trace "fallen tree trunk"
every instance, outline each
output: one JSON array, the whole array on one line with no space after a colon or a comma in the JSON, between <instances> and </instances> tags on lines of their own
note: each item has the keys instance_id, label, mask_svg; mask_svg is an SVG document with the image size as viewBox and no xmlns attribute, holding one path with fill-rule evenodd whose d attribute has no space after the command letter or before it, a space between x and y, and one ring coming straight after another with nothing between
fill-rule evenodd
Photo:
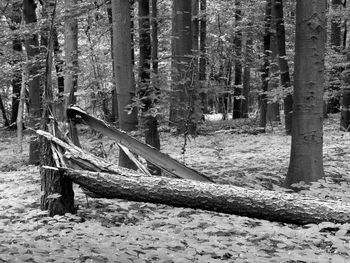
<instances>
[{"instance_id":1,"label":"fallen tree trunk","mask_svg":"<svg viewBox=\"0 0 350 263\"><path fill-rule=\"evenodd\" d=\"M271 191L251 190L239 187L228 185L224 185L187 180L158 177L127 177L116 174L112 174L72 170L73 169L58 168L76 183L96 194L108 198L119 198L134 201L139 201L165 204L175 206L195 208L268 220L281 222L298 224L319 223L325 221L337 223L350 223L350 206L336 201L328 201L294 194L280 193Z\"/></svg>"},{"instance_id":2,"label":"fallen tree trunk","mask_svg":"<svg viewBox=\"0 0 350 263\"><path fill-rule=\"evenodd\" d=\"M165 154L153 147L143 143L128 135L126 133L116 129L108 125L101 120L91 116L84 111L77 107L73 106L67 109L67 115L69 119L76 120L81 120L92 128L113 139L130 150L132 152L142 157L154 165L166 172L180 178L189 179L206 182L211 182L211 179L200 173L182 164L176 160Z\"/></svg>"}]
</instances>

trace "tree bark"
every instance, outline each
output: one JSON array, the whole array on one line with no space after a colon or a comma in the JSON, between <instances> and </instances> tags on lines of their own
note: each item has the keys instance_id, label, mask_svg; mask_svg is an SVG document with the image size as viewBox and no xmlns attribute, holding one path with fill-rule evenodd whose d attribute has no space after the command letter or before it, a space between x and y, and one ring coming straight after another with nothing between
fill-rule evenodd
<instances>
[{"instance_id":1,"label":"tree bark","mask_svg":"<svg viewBox=\"0 0 350 263\"><path fill-rule=\"evenodd\" d=\"M242 31L239 29L242 18L241 4L241 0L235 0L235 34L233 42L234 46L235 53L234 66L234 89L233 108L233 112L232 119L242 118L242 97L241 99L242 93L242 65L241 61L242 57Z\"/></svg>"},{"instance_id":2,"label":"tree bark","mask_svg":"<svg viewBox=\"0 0 350 263\"><path fill-rule=\"evenodd\" d=\"M266 93L268 89L268 84L269 80L268 79L270 63L269 62L270 45L271 37L270 39L271 23L271 0L267 0L266 2L265 13L265 17L264 34L263 38L264 54L264 61L263 63L261 76L262 82L262 88L261 92L259 96L259 106L260 110L259 121L259 127L265 132L266 124L267 102L267 97Z\"/></svg>"},{"instance_id":3,"label":"tree bark","mask_svg":"<svg viewBox=\"0 0 350 263\"><path fill-rule=\"evenodd\" d=\"M242 94L244 98L242 101L241 106L242 118L248 118L249 110L249 101L250 87L251 73L252 53L251 55L253 42L252 36L250 32L247 32L246 35L244 53L244 60L243 75L243 79L242 86L243 84Z\"/></svg>"},{"instance_id":4,"label":"tree bark","mask_svg":"<svg viewBox=\"0 0 350 263\"><path fill-rule=\"evenodd\" d=\"M348 64L347 68L343 71L343 75L342 79L343 83L342 93L341 108L341 113L340 126L341 130L345 131L350 132L350 65L349 67L350 61L350 48L348 48L347 55L347 60Z\"/></svg>"},{"instance_id":5,"label":"tree bark","mask_svg":"<svg viewBox=\"0 0 350 263\"><path fill-rule=\"evenodd\" d=\"M131 54L131 34L130 30L131 26L130 15L130 5L129 0L117 0L112 2L113 26L114 50L113 48L115 67L117 92L118 104L119 126L123 131L131 131L136 129L137 125L137 111L134 106L130 113L128 115L128 107L132 102L132 100L135 95L135 86L133 72L133 66ZM136 169L136 167L133 163L122 150L120 150L119 157L119 166Z\"/></svg>"},{"instance_id":6,"label":"tree bark","mask_svg":"<svg viewBox=\"0 0 350 263\"><path fill-rule=\"evenodd\" d=\"M326 1L311 1L297 0L296 15L296 29L295 52L295 77L293 117L291 151L289 168L285 182L286 186L290 187L293 183L297 183L301 181L308 182L316 181L324 177L322 145L323 145L323 103L324 81L324 66L326 35Z\"/></svg>"},{"instance_id":7,"label":"tree bark","mask_svg":"<svg viewBox=\"0 0 350 263\"><path fill-rule=\"evenodd\" d=\"M283 0L273 0L273 5L275 16L276 36L277 40L278 62L279 66L280 74L281 85L286 89L290 88L290 79L288 61L286 55L286 43L284 19L283 4ZM284 112L285 126L286 134L291 134L292 120L293 103L293 99L292 95L289 91L284 99Z\"/></svg>"},{"instance_id":8,"label":"tree bark","mask_svg":"<svg viewBox=\"0 0 350 263\"><path fill-rule=\"evenodd\" d=\"M33 34L26 38L25 43L27 54L29 62L29 76L30 80L28 84L29 90L29 124L28 126L34 130L38 129L40 127L41 111L41 103L42 91L40 85L39 67L37 64L36 57L40 52L39 43L37 34ZM36 12L36 4L34 0L23 0L23 16L26 24L34 27L37 21ZM32 136L29 146L29 164L39 164L40 150L40 145L37 137Z\"/></svg>"},{"instance_id":9,"label":"tree bark","mask_svg":"<svg viewBox=\"0 0 350 263\"><path fill-rule=\"evenodd\" d=\"M123 173L117 174L112 174L82 171L61 168L62 173L70 178L76 183L90 191L106 198L120 198L135 201L159 203L175 206L201 209L262 219L287 223L292 223L301 225L329 221L336 223L350 223L350 206L336 201L327 201L315 198L293 194L278 193L273 191L256 190L252 190L234 186L209 183L204 183L195 181L158 177L129 176Z\"/></svg>"},{"instance_id":10,"label":"tree bark","mask_svg":"<svg viewBox=\"0 0 350 263\"><path fill-rule=\"evenodd\" d=\"M160 148L160 142L158 130L158 122L156 116L154 116L149 112L154 106L155 101L151 98L154 98L157 92L154 86L150 85L151 83L151 63L152 55L151 51L150 16L150 5L149 0L139 0L139 45L140 49L139 62L139 81L140 79L139 95L143 104L142 111L142 124L145 131L145 139L146 143L154 147L159 150ZM152 163L148 162L147 164L148 168L152 174L161 174L161 170L153 165Z\"/></svg>"},{"instance_id":11,"label":"tree bark","mask_svg":"<svg viewBox=\"0 0 350 263\"><path fill-rule=\"evenodd\" d=\"M193 63L192 48L192 32L191 1L185 0L173 1L172 37L172 98L170 108L170 122L177 127L178 133L185 134L196 134L196 123L193 119L194 111L194 89L191 83L193 79L193 68L192 61Z\"/></svg>"},{"instance_id":12,"label":"tree bark","mask_svg":"<svg viewBox=\"0 0 350 263\"><path fill-rule=\"evenodd\" d=\"M206 13L207 5L206 0L200 0L200 30L199 35L200 33L199 48L200 53L199 62L199 75L200 95L202 108L202 112L205 114L209 113L208 104L208 91L206 87L206 69L207 63L206 48L207 22L207 17Z\"/></svg>"},{"instance_id":13,"label":"tree bark","mask_svg":"<svg viewBox=\"0 0 350 263\"><path fill-rule=\"evenodd\" d=\"M5 128L6 127L9 126L9 123L6 112L1 96L1 93L0 96L0 110L1 110L4 123Z\"/></svg>"}]
</instances>

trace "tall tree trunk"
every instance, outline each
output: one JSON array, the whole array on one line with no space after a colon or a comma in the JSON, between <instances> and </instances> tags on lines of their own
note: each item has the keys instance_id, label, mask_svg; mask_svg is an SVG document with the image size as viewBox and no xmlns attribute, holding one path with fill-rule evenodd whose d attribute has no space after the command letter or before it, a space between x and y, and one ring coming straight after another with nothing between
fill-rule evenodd
<instances>
[{"instance_id":1,"label":"tall tree trunk","mask_svg":"<svg viewBox=\"0 0 350 263\"><path fill-rule=\"evenodd\" d=\"M139 45L140 49L139 62L139 76L140 82L139 95L143 104L142 113L142 124L144 125L145 133L145 139L146 143L154 147L159 150L160 148L160 140L158 130L158 122L156 117L149 112L154 105L154 99L152 99L157 91L154 87L150 85L151 81L151 54L150 13L150 5L149 0L139 0ZM148 162L147 164L148 168L152 174L161 174L161 170Z\"/></svg>"},{"instance_id":2,"label":"tall tree trunk","mask_svg":"<svg viewBox=\"0 0 350 263\"><path fill-rule=\"evenodd\" d=\"M36 61L36 57L40 52L38 37L37 33L26 37L25 43L27 54L29 62L29 76L30 80L28 84L29 90L29 127L35 130L39 129L40 125L41 113L41 99L42 91L40 86L39 67ZM34 0L23 0L23 16L26 24L34 27L37 21L36 12L36 4ZM32 136L29 147L29 164L39 164L39 160L40 152L39 150L40 146L37 136Z\"/></svg>"},{"instance_id":3,"label":"tall tree trunk","mask_svg":"<svg viewBox=\"0 0 350 263\"><path fill-rule=\"evenodd\" d=\"M240 98L242 95L242 65L241 61L242 57L242 31L239 29L242 18L241 5L241 0L235 0L235 28L236 26L234 39L233 41L235 53L234 80L234 91L233 108L233 112L232 119L242 118L242 98Z\"/></svg>"},{"instance_id":4,"label":"tall tree trunk","mask_svg":"<svg viewBox=\"0 0 350 263\"><path fill-rule=\"evenodd\" d=\"M65 7L67 16L65 20L65 58L66 74L64 80L64 91L67 97L65 101L65 110L72 104L76 104L76 99L75 92L77 91L78 83L78 22L76 17L72 13L77 4L77 0L65 0ZM69 124L69 134L71 138L75 145L80 146L77 129L74 123L68 120Z\"/></svg>"},{"instance_id":5,"label":"tall tree trunk","mask_svg":"<svg viewBox=\"0 0 350 263\"><path fill-rule=\"evenodd\" d=\"M250 32L247 32L245 38L244 57L243 78L243 84L242 82L243 87L242 94L245 97L242 100L241 106L242 118L248 118L249 108L249 98L250 88L251 68L252 59L251 55L253 42L253 40Z\"/></svg>"},{"instance_id":6,"label":"tall tree trunk","mask_svg":"<svg viewBox=\"0 0 350 263\"><path fill-rule=\"evenodd\" d=\"M136 129L137 125L137 109L134 107L128 115L128 105L130 105L135 94L135 86L133 72L133 67L131 53L131 36L130 5L129 0L113 0L112 3L113 27L113 40L114 44L113 49L115 68L118 104L119 127L125 131L131 131ZM122 150L120 150L119 157L119 165L128 168L136 169L136 167L133 163Z\"/></svg>"},{"instance_id":7,"label":"tall tree trunk","mask_svg":"<svg viewBox=\"0 0 350 263\"><path fill-rule=\"evenodd\" d=\"M191 1L185 0L173 1L172 41L172 98L170 112L170 122L176 125L179 133L190 134L194 134L196 131L196 124L193 120L194 108L194 89L191 84L193 76L192 73L193 68L192 61L193 63L192 48L192 36Z\"/></svg>"},{"instance_id":8,"label":"tall tree trunk","mask_svg":"<svg viewBox=\"0 0 350 263\"><path fill-rule=\"evenodd\" d=\"M41 210L48 210L50 216L58 215L62 215L66 213L75 213L74 200L74 195L72 181L67 177L63 175L58 171L51 170L40 168L41 180L41 189L43 193L41 197ZM50 3L44 2L43 10L46 9L47 23L47 31L44 32L43 37L46 41L46 56L43 99L43 112L41 122L41 130L49 131L55 134L58 134L56 130L56 123L50 123L50 118L53 107L52 74L51 76L53 62L54 36L55 34L53 25L56 12L56 5L51 1L48 2ZM41 144L40 161L41 167L46 166L56 166L53 156L52 147L51 143L46 138L40 137ZM58 195L53 199L52 195Z\"/></svg>"},{"instance_id":9,"label":"tall tree trunk","mask_svg":"<svg viewBox=\"0 0 350 263\"><path fill-rule=\"evenodd\" d=\"M331 24L330 45L335 53L340 55L342 42L341 41L341 24L342 26L341 18L339 13L343 7L342 0L332 0L331 5L332 3L332 9L337 13L331 20ZM329 78L329 82L330 84L327 88L333 96L328 99L326 106L327 113L338 113L340 110L340 100L339 96L334 95L338 94L341 88L338 82L339 77L340 79L341 71L341 67L333 66Z\"/></svg>"},{"instance_id":10,"label":"tall tree trunk","mask_svg":"<svg viewBox=\"0 0 350 263\"><path fill-rule=\"evenodd\" d=\"M0 95L0 110L1 110L4 123L5 128L6 127L9 126L9 123L6 112L2 99L1 94Z\"/></svg>"},{"instance_id":11,"label":"tall tree trunk","mask_svg":"<svg viewBox=\"0 0 350 263\"><path fill-rule=\"evenodd\" d=\"M269 80L268 79L270 63L269 64L270 45L271 37L270 39L271 23L271 0L266 0L265 16L264 35L263 39L264 53L264 62L262 68L262 72L261 76L262 82L262 88L261 93L259 96L259 106L260 110L259 121L259 127L263 129L265 132L266 124L267 101L267 97L266 93L268 89L268 84Z\"/></svg>"},{"instance_id":12,"label":"tall tree trunk","mask_svg":"<svg viewBox=\"0 0 350 263\"><path fill-rule=\"evenodd\" d=\"M326 35L326 1L311 1L297 0L296 11L296 29L295 52L295 79L293 116L292 135L290 162L285 184L288 187L301 181L308 182L316 181L324 177L322 146L323 146L323 102L324 80L324 66Z\"/></svg>"},{"instance_id":13,"label":"tall tree trunk","mask_svg":"<svg viewBox=\"0 0 350 263\"><path fill-rule=\"evenodd\" d=\"M207 62L206 53L206 49L207 21L207 17L206 13L207 5L206 0L200 0L200 33L199 31L200 36L199 49L200 53L199 64L199 73L200 95L203 113L205 114L209 113L208 104L208 91L206 88L206 66Z\"/></svg>"},{"instance_id":14,"label":"tall tree trunk","mask_svg":"<svg viewBox=\"0 0 350 263\"><path fill-rule=\"evenodd\" d=\"M14 70L12 77L11 83L12 87L12 104L10 122L9 124L12 124L16 122L17 118L20 94L22 79L21 80L22 75L19 68ZM18 29L22 19L21 10L21 3L17 2L12 4L11 21L13 24L10 29L14 30ZM17 33L12 41L12 48L14 52L14 58L12 62L14 65L18 65L21 60L19 57L22 55L22 42L19 35Z\"/></svg>"},{"instance_id":15,"label":"tall tree trunk","mask_svg":"<svg viewBox=\"0 0 350 263\"><path fill-rule=\"evenodd\" d=\"M113 31L113 25L112 10L111 3L109 0L108 4L107 11L110 28L109 32L110 34L111 51L112 67L112 71L113 85L111 95L112 93L112 102L111 121L115 123L118 119L118 103L116 86L115 82L116 76L115 70L114 53L113 48L114 50Z\"/></svg>"},{"instance_id":16,"label":"tall tree trunk","mask_svg":"<svg viewBox=\"0 0 350 263\"><path fill-rule=\"evenodd\" d=\"M347 55L347 60L348 64L347 68L343 71L343 85L342 92L341 109L341 113L340 126L341 130L345 131L350 132L350 69L349 65L350 63L350 49L348 46Z\"/></svg>"},{"instance_id":17,"label":"tall tree trunk","mask_svg":"<svg viewBox=\"0 0 350 263\"><path fill-rule=\"evenodd\" d=\"M286 41L284 19L283 4L283 0L273 0L273 7L275 15L275 20L277 44L278 58L278 62L279 66L280 74L281 85L286 89L290 88L290 77L289 70L288 61L286 57ZM287 134L291 133L292 122L293 100L292 94L288 93L284 99L284 107L285 129Z\"/></svg>"},{"instance_id":18,"label":"tall tree trunk","mask_svg":"<svg viewBox=\"0 0 350 263\"><path fill-rule=\"evenodd\" d=\"M151 14L151 46L152 44L151 51L152 65L152 69L154 76L154 81L153 79L154 84L159 90L158 83L158 15L157 0L151 0L151 9L152 7Z\"/></svg>"}]
</instances>

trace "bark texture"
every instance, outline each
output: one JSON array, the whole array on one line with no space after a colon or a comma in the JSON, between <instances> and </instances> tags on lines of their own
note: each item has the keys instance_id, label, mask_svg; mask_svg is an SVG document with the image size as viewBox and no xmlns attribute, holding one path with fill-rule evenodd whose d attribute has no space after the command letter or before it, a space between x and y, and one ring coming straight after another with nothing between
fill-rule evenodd
<instances>
[{"instance_id":1,"label":"bark texture","mask_svg":"<svg viewBox=\"0 0 350 263\"><path fill-rule=\"evenodd\" d=\"M322 149L323 141L323 106L324 72L324 64L326 37L326 1L309 1L297 0L296 17L295 68L295 78L293 116L292 139L290 162L285 184L289 186L294 183L302 181L307 182L316 181L324 177L323 162L323 153Z\"/></svg>"},{"instance_id":2,"label":"bark texture","mask_svg":"<svg viewBox=\"0 0 350 263\"><path fill-rule=\"evenodd\" d=\"M90 191L106 198L119 198L136 201L159 203L175 206L186 207L208 210L231 214L287 223L303 224L316 223L327 221L338 223L350 223L350 206L336 201L326 201L310 197L259 190L252 190L234 186L199 182L194 181L159 177L125 176L122 174L113 174L79 171L68 169L60 169L63 173L75 182Z\"/></svg>"},{"instance_id":3,"label":"bark texture","mask_svg":"<svg viewBox=\"0 0 350 263\"><path fill-rule=\"evenodd\" d=\"M119 127L125 131L131 131L136 129L138 121L137 120L137 111L135 107L130 110L130 114L128 114L128 107L131 103L135 95L135 87L133 71L133 66L131 52L131 34L130 5L129 0L116 0L112 2L113 30L113 41L114 46L113 48L114 60L118 105ZM120 150L119 159L119 166L136 169L136 167L133 163L122 150Z\"/></svg>"},{"instance_id":4,"label":"bark texture","mask_svg":"<svg viewBox=\"0 0 350 263\"><path fill-rule=\"evenodd\" d=\"M350 132L350 48L348 48L347 55L347 67L343 72L343 85L342 92L341 111L341 115L340 126L341 130L345 131Z\"/></svg>"},{"instance_id":5,"label":"bark texture","mask_svg":"<svg viewBox=\"0 0 350 263\"><path fill-rule=\"evenodd\" d=\"M26 50L29 62L28 64L29 70L29 76L30 80L28 84L29 92L29 127L35 130L40 127L41 111L41 103L42 91L40 85L39 67L37 63L36 57L40 52L39 43L37 34L34 34L27 37L25 41ZM23 16L26 24L34 27L37 21L36 12L36 4L34 0L23 0ZM40 145L37 137L32 137L29 146L29 164L39 164L40 150Z\"/></svg>"}]
</instances>

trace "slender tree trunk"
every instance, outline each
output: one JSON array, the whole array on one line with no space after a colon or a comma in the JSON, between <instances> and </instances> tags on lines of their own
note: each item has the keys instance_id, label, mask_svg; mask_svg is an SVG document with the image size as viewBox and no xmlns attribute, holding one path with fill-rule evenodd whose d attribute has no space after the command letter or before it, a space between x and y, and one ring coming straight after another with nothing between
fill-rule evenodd
<instances>
[{"instance_id":1,"label":"slender tree trunk","mask_svg":"<svg viewBox=\"0 0 350 263\"><path fill-rule=\"evenodd\" d=\"M9 126L9 123L6 112L2 99L1 94L0 95L0 110L1 110L4 123L5 128L6 127Z\"/></svg>"},{"instance_id":2,"label":"slender tree trunk","mask_svg":"<svg viewBox=\"0 0 350 263\"><path fill-rule=\"evenodd\" d=\"M286 89L290 88L290 79L288 61L286 57L286 41L284 19L283 4L283 0L273 0L273 5L275 16L277 44L278 58L278 62L279 66L280 74L281 85ZM291 133L292 122L293 100L292 94L288 92L284 100L285 129L287 134Z\"/></svg>"},{"instance_id":3,"label":"slender tree trunk","mask_svg":"<svg viewBox=\"0 0 350 263\"><path fill-rule=\"evenodd\" d=\"M146 143L154 147L159 150L160 148L160 142L158 130L158 122L156 117L151 115L149 111L151 110L154 105L154 99L151 98L156 94L156 90L151 85L151 58L152 52L151 54L150 13L150 5L149 0L139 0L139 42L140 52L139 59L140 57L139 66L139 76L140 82L139 95L143 104L142 113L142 124L144 125L145 133L145 139ZM147 164L148 168L152 174L161 174L161 170L148 162Z\"/></svg>"},{"instance_id":4,"label":"slender tree trunk","mask_svg":"<svg viewBox=\"0 0 350 263\"><path fill-rule=\"evenodd\" d=\"M264 53L264 62L263 64L261 77L262 81L262 90L260 95L259 96L259 106L260 110L259 121L259 127L261 127L265 132L266 124L267 102L267 97L266 93L268 89L268 84L269 80L268 79L270 63L269 62L270 46L271 36L270 38L271 24L271 0L267 0L266 2L265 17L265 30L263 39Z\"/></svg>"},{"instance_id":5,"label":"slender tree trunk","mask_svg":"<svg viewBox=\"0 0 350 263\"><path fill-rule=\"evenodd\" d=\"M131 36L130 5L129 0L113 0L112 3L113 25L113 40L114 44L113 49L115 68L118 104L119 127L125 131L131 131L136 129L137 125L137 111L135 107L130 110L130 114L127 113L128 105L130 105L135 94L135 86L133 72L133 67L131 53ZM136 167L133 163L121 149L119 155L119 165L128 168L136 169Z\"/></svg>"},{"instance_id":6,"label":"slender tree trunk","mask_svg":"<svg viewBox=\"0 0 350 263\"><path fill-rule=\"evenodd\" d=\"M251 32L247 32L245 41L244 56L243 80L243 86L242 95L245 97L242 100L241 106L242 118L248 118L249 108L249 96L250 90L251 66L252 60L251 56L253 41L252 37L250 33Z\"/></svg>"},{"instance_id":7,"label":"slender tree trunk","mask_svg":"<svg viewBox=\"0 0 350 263\"><path fill-rule=\"evenodd\" d=\"M170 111L170 122L176 125L179 133L188 134L195 134L196 130L196 123L193 119L194 109L194 89L191 83L193 79L193 75L192 36L191 1L185 0L173 1L172 41L172 90L173 92Z\"/></svg>"},{"instance_id":8,"label":"slender tree trunk","mask_svg":"<svg viewBox=\"0 0 350 263\"><path fill-rule=\"evenodd\" d=\"M22 75L20 69L15 69L12 78L11 82L12 88L12 104L10 122L9 124L12 124L16 122L17 118L19 102L19 98L20 94L22 79L21 80ZM14 25L10 26L12 30L17 30L21 22L22 18L21 11L21 3L13 3L13 7L12 12L11 21ZM14 58L12 62L14 65L18 65L21 60L19 56L22 56L22 42L19 36L17 34L12 41L12 48L14 52Z\"/></svg>"},{"instance_id":9,"label":"slender tree trunk","mask_svg":"<svg viewBox=\"0 0 350 263\"><path fill-rule=\"evenodd\" d=\"M29 127L35 130L39 129L40 125L41 113L41 101L42 91L40 86L39 67L36 61L36 57L40 52L38 37L37 33L26 37L25 43L27 54L29 62L29 76L30 80L28 84L29 90ZM36 14L36 4L34 0L23 0L23 14L26 25L31 25L34 27L37 21ZM37 136L32 136L29 147L29 164L39 164L40 146Z\"/></svg>"},{"instance_id":10,"label":"slender tree trunk","mask_svg":"<svg viewBox=\"0 0 350 263\"><path fill-rule=\"evenodd\" d=\"M110 35L111 50L112 68L112 76L113 80L112 95L112 107L111 120L112 122L116 122L118 119L118 105L117 92L115 83L116 75L115 70L114 53L113 49L114 45L113 36L113 25L112 10L111 3L109 0L107 10L108 18L110 26L110 31L109 29Z\"/></svg>"},{"instance_id":11,"label":"slender tree trunk","mask_svg":"<svg viewBox=\"0 0 350 263\"><path fill-rule=\"evenodd\" d=\"M323 145L323 102L324 80L324 66L326 35L326 1L311 1L297 0L296 13L296 29L295 52L295 78L293 118L292 133L292 141L290 161L289 167L285 183L288 187L301 181L308 182L316 181L324 177L322 145Z\"/></svg>"},{"instance_id":12,"label":"slender tree trunk","mask_svg":"<svg viewBox=\"0 0 350 263\"><path fill-rule=\"evenodd\" d=\"M206 43L207 27L206 16L207 18L206 11L206 4L207 6L206 0L200 0L200 33L199 31L200 36L199 49L200 53L199 64L199 78L200 90L200 94L202 109L203 113L205 114L209 113L208 104L208 91L206 88L206 66L207 62L206 53Z\"/></svg>"},{"instance_id":13,"label":"slender tree trunk","mask_svg":"<svg viewBox=\"0 0 350 263\"><path fill-rule=\"evenodd\" d=\"M241 5L241 0L235 0L235 19L236 27L234 39L233 43L235 52L234 81L234 88L233 108L233 112L232 119L242 118L242 99L240 98L243 94L242 93L242 65L241 61L242 57L242 31L239 29L242 18Z\"/></svg>"},{"instance_id":14,"label":"slender tree trunk","mask_svg":"<svg viewBox=\"0 0 350 263\"><path fill-rule=\"evenodd\" d=\"M151 9L152 7L151 14L151 38L152 44L151 42L152 47L151 50L152 64L152 68L154 76L155 81L153 81L157 83L157 87L159 90L158 83L158 15L157 0L151 0Z\"/></svg>"},{"instance_id":15,"label":"slender tree trunk","mask_svg":"<svg viewBox=\"0 0 350 263\"><path fill-rule=\"evenodd\" d=\"M70 106L68 105L76 104L76 99L75 92L77 91L78 83L78 23L77 19L74 15L70 14L72 9L76 8L77 0L65 0L65 6L67 14L65 21L65 58L66 74L64 80L64 91L67 97L65 101L65 110ZM77 129L75 125L72 121L68 120L69 126L69 134L71 138L75 145L80 146Z\"/></svg>"},{"instance_id":16,"label":"slender tree trunk","mask_svg":"<svg viewBox=\"0 0 350 263\"><path fill-rule=\"evenodd\" d=\"M342 91L341 110L341 115L340 124L341 130L345 131L350 132L350 70L349 65L343 72L343 87ZM348 48L347 55L347 61L350 65L350 48Z\"/></svg>"}]
</instances>

